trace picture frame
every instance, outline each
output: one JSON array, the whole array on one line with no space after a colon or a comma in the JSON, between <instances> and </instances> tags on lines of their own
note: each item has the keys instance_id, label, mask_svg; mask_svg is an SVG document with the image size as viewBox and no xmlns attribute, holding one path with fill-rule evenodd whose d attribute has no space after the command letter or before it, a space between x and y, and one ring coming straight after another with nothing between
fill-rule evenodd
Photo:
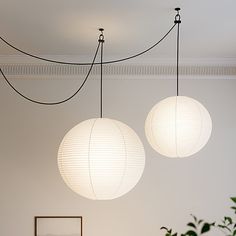
<instances>
[{"instance_id":1,"label":"picture frame","mask_svg":"<svg viewBox=\"0 0 236 236\"><path fill-rule=\"evenodd\" d=\"M35 216L34 219L34 236L83 236L83 221L82 216Z\"/></svg>"}]
</instances>

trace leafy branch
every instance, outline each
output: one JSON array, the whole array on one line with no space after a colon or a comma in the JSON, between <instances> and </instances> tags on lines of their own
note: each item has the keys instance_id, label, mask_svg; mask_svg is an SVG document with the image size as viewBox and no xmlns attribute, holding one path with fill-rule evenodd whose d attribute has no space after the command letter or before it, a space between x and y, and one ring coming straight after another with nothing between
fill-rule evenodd
<instances>
[{"instance_id":1,"label":"leafy branch","mask_svg":"<svg viewBox=\"0 0 236 236\"><path fill-rule=\"evenodd\" d=\"M202 235L207 232L210 231L211 227L215 225L215 223L211 223L205 222L205 221L201 219L197 219L197 217L193 215L191 215L193 219L193 221L188 223L187 225L189 229L184 233L178 234L177 232L173 233L172 234L172 229L169 229L165 227L161 227L161 229L165 230L166 232L165 236L179 236L177 235L184 236L198 236Z\"/></svg>"},{"instance_id":2,"label":"leafy branch","mask_svg":"<svg viewBox=\"0 0 236 236\"><path fill-rule=\"evenodd\" d=\"M220 224L210 223L207 222L202 219L198 219L195 215L191 215L194 221L187 223L187 225L189 229L184 233L180 233L174 232L170 227L170 229L166 227L161 227L161 230L165 230L165 236L200 236L208 232L213 228L211 227L215 227L219 229L226 235L229 236L236 236L236 223L231 217L227 216L224 217ZM232 197L231 199L235 205L230 208L233 209L235 214L236 214L236 197Z\"/></svg>"},{"instance_id":3,"label":"leafy branch","mask_svg":"<svg viewBox=\"0 0 236 236\"><path fill-rule=\"evenodd\" d=\"M217 225L218 228L221 229L221 230L225 235L230 236L236 236L236 223L231 217L227 216L225 216L223 220L222 220L220 224ZM236 197L231 198L232 202L233 200L234 206L231 207L232 210L233 208L235 215L236 213Z\"/></svg>"}]
</instances>

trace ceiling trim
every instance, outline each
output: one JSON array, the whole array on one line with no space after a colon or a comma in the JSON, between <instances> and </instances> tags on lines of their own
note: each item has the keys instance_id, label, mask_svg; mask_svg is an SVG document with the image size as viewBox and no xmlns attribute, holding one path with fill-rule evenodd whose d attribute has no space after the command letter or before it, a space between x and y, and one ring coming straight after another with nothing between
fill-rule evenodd
<instances>
[{"instance_id":1,"label":"ceiling trim","mask_svg":"<svg viewBox=\"0 0 236 236\"><path fill-rule=\"evenodd\" d=\"M90 66L78 66L64 65L49 63L41 63L37 60L33 60L30 58L14 55L12 56L0 56L0 65L4 73L11 78L31 78L35 77L40 78L57 78L66 76L69 77L85 76ZM163 78L174 77L176 74L176 67L174 59L163 59L147 58L143 61L135 60L130 63L121 64L121 63L110 64L104 65L104 77L108 76L114 78L121 78L118 76L122 76L136 78L140 78L140 76ZM181 59L180 74L184 77L191 77L198 76L201 78L212 78L217 77L224 78L236 78L236 59L232 58L233 59ZM96 76L100 74L100 67L95 65L91 73L91 74ZM66 61L77 61L75 58L71 58L64 56L57 56L57 58ZM84 60L80 59L79 61L87 61L84 56ZM47 57L51 59L56 57Z\"/></svg>"},{"instance_id":2,"label":"ceiling trim","mask_svg":"<svg viewBox=\"0 0 236 236\"><path fill-rule=\"evenodd\" d=\"M21 64L1 64L1 68L6 75L12 77L22 78L38 76L54 77L69 76L73 77L76 76L85 76L89 68L88 66L73 66L61 65L41 64L37 65ZM166 76L176 76L176 66L170 65L108 65L104 65L104 76L135 76L139 77L142 76L156 76L158 77L163 76L163 78ZM195 65L189 66L180 66L179 70L181 76L211 76L228 76L236 79L236 67L232 66L201 66ZM90 75L100 75L100 67L95 65Z\"/></svg>"}]
</instances>

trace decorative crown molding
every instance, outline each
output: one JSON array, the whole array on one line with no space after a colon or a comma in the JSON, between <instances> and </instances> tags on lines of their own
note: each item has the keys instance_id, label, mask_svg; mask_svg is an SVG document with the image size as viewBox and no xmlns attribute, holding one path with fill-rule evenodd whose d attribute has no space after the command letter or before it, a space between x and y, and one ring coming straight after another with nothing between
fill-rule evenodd
<instances>
[{"instance_id":1,"label":"decorative crown molding","mask_svg":"<svg viewBox=\"0 0 236 236\"><path fill-rule=\"evenodd\" d=\"M38 60L34 60L20 56L0 56L0 65L3 71L7 76L17 78L29 78L35 77L39 78L43 76L45 78L58 78L66 76L68 77L83 76L87 74L89 66L76 66L47 63L38 63ZM111 78L123 78L118 76L141 78L140 76L163 78L172 77L176 76L176 69L175 60L171 59L159 60L161 59L149 59L141 62L136 59L133 63L119 64L120 63L112 64L108 64L104 65L104 77L108 76ZM223 60L209 59L184 59L186 60L181 60L180 73L183 77L194 77L198 76L201 78L211 78L215 77L236 78L236 59L227 59ZM95 65L90 75L100 75L100 66ZM71 59L66 61L72 61ZM61 55L61 59L63 60Z\"/></svg>"}]
</instances>

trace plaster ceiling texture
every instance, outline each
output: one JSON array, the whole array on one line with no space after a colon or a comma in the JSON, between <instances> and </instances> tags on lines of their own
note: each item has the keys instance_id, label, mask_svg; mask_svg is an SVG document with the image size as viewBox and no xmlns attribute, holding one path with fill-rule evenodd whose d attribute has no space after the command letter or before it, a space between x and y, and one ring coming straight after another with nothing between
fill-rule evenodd
<instances>
[{"instance_id":1,"label":"plaster ceiling texture","mask_svg":"<svg viewBox=\"0 0 236 236\"><path fill-rule=\"evenodd\" d=\"M181 25L181 58L210 58L215 59L224 58L236 58L236 49L235 45L236 37L236 23L235 16L236 0L200 0L196 1L190 0L175 1L171 0L121 0L117 1L111 0L101 0L97 1L89 0L84 1L80 0L43 0L39 1L25 0L1 0L0 18L1 26L1 36L16 46L26 51L39 55L65 55L92 58L97 44L98 32L99 27L105 27L105 58L110 58L115 59L121 57L130 55L142 51L160 39L169 29L173 24L175 14L174 7L181 7L182 24ZM147 54L141 58L175 58L176 36L175 29L169 37L150 53ZM5 55L13 55L18 53L1 43L0 50L0 54Z\"/></svg>"}]
</instances>

